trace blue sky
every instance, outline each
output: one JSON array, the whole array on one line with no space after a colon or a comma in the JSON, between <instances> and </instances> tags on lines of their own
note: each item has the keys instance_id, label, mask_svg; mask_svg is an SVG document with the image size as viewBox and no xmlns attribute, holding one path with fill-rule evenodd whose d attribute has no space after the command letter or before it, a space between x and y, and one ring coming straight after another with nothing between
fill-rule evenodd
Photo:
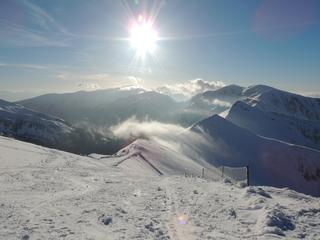
<instances>
[{"instance_id":1,"label":"blue sky","mask_svg":"<svg viewBox=\"0 0 320 240\"><path fill-rule=\"evenodd\" d=\"M245 86L255 84L264 84L303 93L320 92L320 0L247 0L243 1L231 0L175 0L153 1L134 0L130 1L98 0L0 0L0 89L12 91L42 91L49 92L72 91L83 89L105 88L130 84L136 84L151 88L166 85L182 85L193 79L203 79L209 82L221 81L227 84L233 83ZM158 33L157 49L153 54L149 54L143 59L134 59L135 51L128 40L130 22L140 15L155 18L154 27Z\"/></svg>"}]
</instances>

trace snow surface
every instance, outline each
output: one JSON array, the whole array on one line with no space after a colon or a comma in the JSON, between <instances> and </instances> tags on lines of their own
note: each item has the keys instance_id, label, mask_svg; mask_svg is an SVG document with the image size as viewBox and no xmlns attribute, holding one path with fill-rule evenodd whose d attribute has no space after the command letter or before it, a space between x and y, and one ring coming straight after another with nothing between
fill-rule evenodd
<instances>
[{"instance_id":1,"label":"snow surface","mask_svg":"<svg viewBox=\"0 0 320 240\"><path fill-rule=\"evenodd\" d=\"M283 91L266 86L260 85L245 88L242 93L243 97L238 99L239 101L235 102L230 109L220 114L222 116L239 126L243 127L257 134L267 137L276 139L290 143L304 146L320 150L320 99L303 96Z\"/></svg>"},{"instance_id":2,"label":"snow surface","mask_svg":"<svg viewBox=\"0 0 320 240\"><path fill-rule=\"evenodd\" d=\"M224 116L228 120L257 134L268 137L284 141L290 143L309 147L320 150L320 121L303 119L275 112L264 111L255 106L251 106L243 101L237 101Z\"/></svg>"},{"instance_id":3,"label":"snow surface","mask_svg":"<svg viewBox=\"0 0 320 240\"><path fill-rule=\"evenodd\" d=\"M0 136L0 239L161 239L320 239L320 208L319 199L296 192L292 190L258 186L242 188L227 181L217 181L178 176L179 171L192 171L200 163L188 163L180 159L168 166L166 160L156 165L164 174L162 176L149 165L141 161L141 169L138 164L132 169L116 164L129 154L133 157L122 162L136 161L138 157L132 155L133 151L140 151L147 160L153 155L160 156L160 149L148 140L142 140L114 156L91 155L93 157L84 157L6 138Z\"/></svg>"},{"instance_id":4,"label":"snow surface","mask_svg":"<svg viewBox=\"0 0 320 240\"><path fill-rule=\"evenodd\" d=\"M236 179L246 181L246 174L245 167L249 166L250 170L249 179L252 185L261 185L279 187L288 187L297 191L315 196L320 196L320 151L259 136L245 129L240 127L217 115L215 115L197 123L189 129L177 133L171 132L168 134L151 137L147 140L139 139L117 153L118 161L113 164L123 169L128 172L136 172L140 171L142 175L147 170L149 175L185 175L183 174L200 176L204 167L207 180L208 179L216 180L216 175L221 173L220 167L225 166L233 168L239 168L239 171L229 171L231 179Z\"/></svg>"},{"instance_id":5,"label":"snow surface","mask_svg":"<svg viewBox=\"0 0 320 240\"><path fill-rule=\"evenodd\" d=\"M69 126L66 122L58 118L47 115L31 110L20 105L8 102L0 99L0 134L8 136L13 136L19 138L29 139L36 140L42 142L52 143L58 141L58 139L71 132L73 128Z\"/></svg>"},{"instance_id":6,"label":"snow surface","mask_svg":"<svg viewBox=\"0 0 320 240\"><path fill-rule=\"evenodd\" d=\"M237 101L243 101L250 105L258 108L263 111L271 112L285 115L301 119L315 121L320 121L320 99L316 98L307 97L292 93L273 88L269 86L261 85L255 85L245 88L235 85L229 85L214 91L207 91L193 97L190 101L190 107L194 107L197 109L211 109L211 113L220 113L226 110L228 106L233 104ZM226 104L220 105L221 101Z\"/></svg>"},{"instance_id":7,"label":"snow surface","mask_svg":"<svg viewBox=\"0 0 320 240\"><path fill-rule=\"evenodd\" d=\"M198 95L190 100L190 107L205 110L211 114L216 113L237 125L244 128L248 129L256 134L275 139L320 150L320 98L307 97L277 89L263 85L255 85L244 88L234 85L229 85L215 91L208 91Z\"/></svg>"},{"instance_id":8,"label":"snow surface","mask_svg":"<svg viewBox=\"0 0 320 240\"><path fill-rule=\"evenodd\" d=\"M292 93L276 89L268 86L260 85L257 85L246 88L243 92L243 95L247 97L246 102L253 106L255 106L264 111L273 112L295 117L302 119L318 121L320 120L320 99L302 96L297 94Z\"/></svg>"},{"instance_id":9,"label":"snow surface","mask_svg":"<svg viewBox=\"0 0 320 240\"><path fill-rule=\"evenodd\" d=\"M320 151L296 145L289 144L275 140L258 136L249 131L234 124L217 115L214 115L194 125L191 130L201 135L207 140L207 144L200 144L196 140L194 144L198 149L199 154L208 162L217 167L223 165L231 167L241 167L250 166L250 181L255 185L265 185L279 187L289 187L294 190L316 196L320 196Z\"/></svg>"}]
</instances>

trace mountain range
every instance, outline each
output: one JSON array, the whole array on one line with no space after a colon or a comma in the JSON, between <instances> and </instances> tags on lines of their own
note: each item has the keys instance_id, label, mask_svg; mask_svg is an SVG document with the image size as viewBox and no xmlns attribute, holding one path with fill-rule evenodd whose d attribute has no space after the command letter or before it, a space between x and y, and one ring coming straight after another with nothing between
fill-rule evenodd
<instances>
[{"instance_id":1,"label":"mountain range","mask_svg":"<svg viewBox=\"0 0 320 240\"><path fill-rule=\"evenodd\" d=\"M110 141L110 137L93 130L73 126L60 118L49 115L28 109L21 105L0 100L0 135L11 137L21 140L49 147L63 150L80 154L86 154L94 152L109 153L117 150L121 145L120 141L114 140Z\"/></svg>"},{"instance_id":2,"label":"mountain range","mask_svg":"<svg viewBox=\"0 0 320 240\"><path fill-rule=\"evenodd\" d=\"M14 103L1 101L0 116L1 126L0 131L3 135L77 153L91 153L110 154L119 151L115 155L121 160L116 165L129 171L164 175L187 174L200 175L203 167L208 175L215 176L220 167L241 168L250 167L250 182L255 185L267 185L279 187L285 187L316 196L320 196L320 99L302 96L263 85L257 85L244 88L236 85L229 85L214 91L208 91L197 95L185 102L177 102L168 96L154 91L149 91L139 88L122 88L62 94L48 94ZM130 139L114 135L113 128L120 125L132 117L141 122L142 127L145 122L155 121L161 124L177 124L188 127L181 132L169 131L156 136L151 133L157 130L154 124L150 134L143 134Z\"/></svg>"},{"instance_id":3,"label":"mountain range","mask_svg":"<svg viewBox=\"0 0 320 240\"><path fill-rule=\"evenodd\" d=\"M320 99L316 98L307 97L273 88L265 85L256 85L245 88L234 85L230 85L214 91L208 91L193 97L190 101L189 107L209 112L212 114L219 114L228 120L239 126L243 127L256 134L266 137L280 140L286 142L299 145L306 146L311 148L320 149Z\"/></svg>"},{"instance_id":4,"label":"mountain range","mask_svg":"<svg viewBox=\"0 0 320 240\"><path fill-rule=\"evenodd\" d=\"M48 114L51 114L62 118L74 124L88 124L96 126L108 127L120 123L133 116L141 120L149 119L164 122L169 122L181 124L187 126L202 118L202 115L198 116L198 113L194 113L185 109L185 103L180 103L175 101L167 95L161 94L155 91L150 91L140 88L117 88L93 91L82 91L73 93L57 94L48 94L17 102L20 104L31 109Z\"/></svg>"}]
</instances>

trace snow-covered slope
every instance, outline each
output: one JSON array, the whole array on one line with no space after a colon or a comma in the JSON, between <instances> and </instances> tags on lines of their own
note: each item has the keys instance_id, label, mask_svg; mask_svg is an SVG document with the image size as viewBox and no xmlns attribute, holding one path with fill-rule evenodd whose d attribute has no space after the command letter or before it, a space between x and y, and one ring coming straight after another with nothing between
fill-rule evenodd
<instances>
[{"instance_id":1,"label":"snow-covered slope","mask_svg":"<svg viewBox=\"0 0 320 240\"><path fill-rule=\"evenodd\" d=\"M230 183L167 175L151 176L141 168L137 174L113 165L122 157L96 156L97 159L75 155L5 138L0 136L0 239L12 240L19 239L94 239L98 240L107 239L214 239L318 239L320 232L319 228L320 218L319 199L304 195L291 190L268 187L258 187L240 188Z\"/></svg>"},{"instance_id":2,"label":"snow-covered slope","mask_svg":"<svg viewBox=\"0 0 320 240\"><path fill-rule=\"evenodd\" d=\"M262 85L258 85L245 88L242 94L248 98L245 101L245 102L264 111L277 113L286 115L307 120L320 121L320 99L308 97L303 96L280 90L270 87Z\"/></svg>"},{"instance_id":3,"label":"snow-covered slope","mask_svg":"<svg viewBox=\"0 0 320 240\"><path fill-rule=\"evenodd\" d=\"M237 101L231 108L226 115L226 118L239 126L243 127L257 134L268 137L284 141L290 143L309 147L320 150L320 121L308 120L273 112L263 111L258 107L252 106L243 101Z\"/></svg>"},{"instance_id":4,"label":"snow-covered slope","mask_svg":"<svg viewBox=\"0 0 320 240\"><path fill-rule=\"evenodd\" d=\"M162 138L153 137L149 140L138 140L119 152L117 156L121 156L119 161L116 165L121 167L129 171L135 171L142 166L149 171L151 175L173 174L178 175L184 175L184 173L200 176L203 168L205 168L206 176L211 179L216 179L216 175L221 173L216 169L221 166L225 166L242 169L249 165L250 171L250 182L254 185L264 185L280 187L288 187L297 191L320 197L320 151L318 151L296 145L291 145L280 141L257 136L251 132L232 123L217 115L211 117L201 121L193 126L189 130L176 134L172 133L171 136ZM244 175L241 181L246 179L245 172Z\"/></svg>"},{"instance_id":5,"label":"snow-covered slope","mask_svg":"<svg viewBox=\"0 0 320 240\"><path fill-rule=\"evenodd\" d=\"M121 140L114 140L110 141L109 137L111 137L91 129L77 128L66 123L64 120L31 110L20 105L0 100L0 135L15 138L21 140L71 152L81 154L86 154L94 152L105 153L113 153L119 149L122 144Z\"/></svg>"},{"instance_id":6,"label":"snow-covered slope","mask_svg":"<svg viewBox=\"0 0 320 240\"><path fill-rule=\"evenodd\" d=\"M200 134L206 138L210 144L196 146L201 149L198 153L207 161L216 166L224 165L232 167L243 167L248 165L250 168L250 180L253 185L266 185L280 187L288 187L295 190L320 197L320 151L315 150L295 145L291 145L276 140L260 137L243 128L239 127L217 115L215 115L200 122L192 127L191 130Z\"/></svg>"},{"instance_id":7,"label":"snow-covered slope","mask_svg":"<svg viewBox=\"0 0 320 240\"><path fill-rule=\"evenodd\" d=\"M181 147L186 144L185 142L177 143L182 145L180 147L174 146L172 142L167 142L156 138L147 140L139 139L117 153L118 159L114 165L118 166L130 172L139 172L143 168L144 174L148 172L149 175L185 175L185 174L197 176L201 176L203 167L206 169L205 174L207 179L213 179L218 180L220 172L214 167L202 159L195 159L185 151Z\"/></svg>"},{"instance_id":8,"label":"snow-covered slope","mask_svg":"<svg viewBox=\"0 0 320 240\"><path fill-rule=\"evenodd\" d=\"M2 100L0 100L0 134L15 137L21 139L28 139L32 141L42 143L53 144L57 142L61 138L70 133L73 129L62 120L57 118L33 111L22 106Z\"/></svg>"},{"instance_id":9,"label":"snow-covered slope","mask_svg":"<svg viewBox=\"0 0 320 240\"><path fill-rule=\"evenodd\" d=\"M189 107L194 109L211 110L212 113L219 113L229 108L234 103L240 100L244 100L251 105L255 106L264 111L269 111L305 119L310 120L320 120L320 99L307 97L273 88L273 87L262 85L254 85L246 88L235 85L229 85L214 91L207 91L193 97L189 102Z\"/></svg>"},{"instance_id":10,"label":"snow-covered slope","mask_svg":"<svg viewBox=\"0 0 320 240\"><path fill-rule=\"evenodd\" d=\"M258 86L249 87L243 91L244 95L249 96L237 102L225 113L225 118L240 126L252 131L257 134L268 137L277 139L291 143L305 146L317 149L320 149L320 99L305 97L275 89L270 87L258 85Z\"/></svg>"},{"instance_id":11,"label":"snow-covered slope","mask_svg":"<svg viewBox=\"0 0 320 240\"><path fill-rule=\"evenodd\" d=\"M244 89L244 88L237 85L228 85L217 90L211 91L206 91L197 95L193 97L189 100L189 108L195 110L201 111L205 111L211 114L218 113L220 113L224 111L230 107L233 103L242 97L243 97L242 93Z\"/></svg>"}]
</instances>

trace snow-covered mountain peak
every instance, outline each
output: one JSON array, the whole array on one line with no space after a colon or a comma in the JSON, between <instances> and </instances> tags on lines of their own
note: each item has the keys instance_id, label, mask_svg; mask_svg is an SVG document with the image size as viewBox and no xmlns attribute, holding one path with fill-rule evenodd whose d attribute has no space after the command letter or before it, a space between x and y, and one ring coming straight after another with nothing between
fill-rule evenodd
<instances>
[{"instance_id":1,"label":"snow-covered mountain peak","mask_svg":"<svg viewBox=\"0 0 320 240\"><path fill-rule=\"evenodd\" d=\"M257 95L260 95L267 92L274 90L276 90L275 88L265 85L261 85L261 84L259 85L253 85L243 89L242 94L243 96L248 97L253 97Z\"/></svg>"},{"instance_id":2,"label":"snow-covered mountain peak","mask_svg":"<svg viewBox=\"0 0 320 240\"><path fill-rule=\"evenodd\" d=\"M5 101L0 99L0 113L2 117L7 116L5 117L21 118L21 120L34 119L34 120L39 119L43 120L44 121L58 124L67 125L67 123L63 120L59 118L48 115L38 112L32 110L24 107L21 105Z\"/></svg>"},{"instance_id":3,"label":"snow-covered mountain peak","mask_svg":"<svg viewBox=\"0 0 320 240\"><path fill-rule=\"evenodd\" d=\"M264 111L272 112L286 115L308 120L320 120L320 99L308 97L303 96L269 87L262 87L256 88L257 87L252 87L245 90L244 93L246 96L245 102Z\"/></svg>"},{"instance_id":4,"label":"snow-covered mountain peak","mask_svg":"<svg viewBox=\"0 0 320 240\"><path fill-rule=\"evenodd\" d=\"M214 91L216 92L216 93L228 95L230 94L231 95L240 95L241 93L244 89L245 88L235 84L229 84L231 85L228 85L224 87L220 88Z\"/></svg>"},{"instance_id":5,"label":"snow-covered mountain peak","mask_svg":"<svg viewBox=\"0 0 320 240\"><path fill-rule=\"evenodd\" d=\"M237 101L225 114L225 118L242 127L259 135L279 140L298 145L309 147L316 149L320 149L320 121L314 120L309 120L281 113L280 111L274 112L265 110L258 105L249 103L246 101Z\"/></svg>"},{"instance_id":6,"label":"snow-covered mountain peak","mask_svg":"<svg viewBox=\"0 0 320 240\"><path fill-rule=\"evenodd\" d=\"M15 112L20 111L23 107L20 105L5 101L5 100L0 99L0 110L5 111Z\"/></svg>"},{"instance_id":7,"label":"snow-covered mountain peak","mask_svg":"<svg viewBox=\"0 0 320 240\"><path fill-rule=\"evenodd\" d=\"M242 92L244 89L243 87L233 84L223 87L216 90L209 90L199 94L194 97L194 98L198 98L200 97L209 99L210 98L215 98L224 97L228 98L233 97L237 97L241 96Z\"/></svg>"},{"instance_id":8,"label":"snow-covered mountain peak","mask_svg":"<svg viewBox=\"0 0 320 240\"><path fill-rule=\"evenodd\" d=\"M252 180L255 184L278 186L287 186L293 189L318 196L320 195L320 189L317 188L320 186L320 162L317 160L320 159L320 152L315 150L296 145L288 144L275 139L270 139L259 136L244 128L240 127L217 115L215 115L201 121L193 126L191 130L204 137L210 144L204 145L194 144L199 150L198 151L205 160L216 166L226 165L232 167L246 167L248 164L254 173ZM245 103L238 102L235 107L245 107ZM312 181L308 176L312 175Z\"/></svg>"},{"instance_id":9,"label":"snow-covered mountain peak","mask_svg":"<svg viewBox=\"0 0 320 240\"><path fill-rule=\"evenodd\" d=\"M216 138L218 137L221 138L235 139L243 137L252 137L255 135L253 134L247 130L239 127L227 120L216 114L203 120L199 122L191 127L191 130L197 132L201 132L203 131L211 137Z\"/></svg>"},{"instance_id":10,"label":"snow-covered mountain peak","mask_svg":"<svg viewBox=\"0 0 320 240\"><path fill-rule=\"evenodd\" d=\"M29 139L34 142L44 143L45 142L52 144L54 142L58 141L60 137L70 133L74 129L62 120L54 117L53 117L37 112L33 111L22 106L17 104L11 103L1 100L0 103L0 133L3 135L16 137L20 139Z\"/></svg>"},{"instance_id":11,"label":"snow-covered mountain peak","mask_svg":"<svg viewBox=\"0 0 320 240\"><path fill-rule=\"evenodd\" d=\"M11 103L4 100L0 99L0 107L6 107L4 106L15 105Z\"/></svg>"}]
</instances>

